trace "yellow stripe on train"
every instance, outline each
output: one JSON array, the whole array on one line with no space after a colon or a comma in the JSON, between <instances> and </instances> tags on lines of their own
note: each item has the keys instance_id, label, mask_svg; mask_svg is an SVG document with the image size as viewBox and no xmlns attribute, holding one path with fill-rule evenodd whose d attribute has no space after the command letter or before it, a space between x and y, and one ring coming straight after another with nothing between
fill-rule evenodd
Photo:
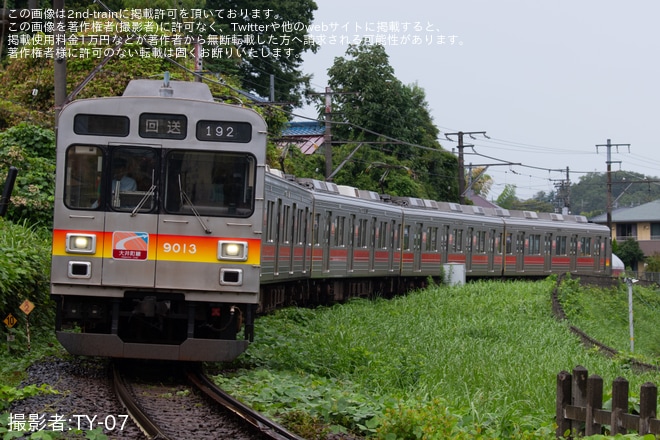
<instances>
[{"instance_id":1,"label":"yellow stripe on train","mask_svg":"<svg viewBox=\"0 0 660 440\"><path fill-rule=\"evenodd\" d=\"M151 234L137 231L94 232L85 231L80 234L95 234L97 238L97 245L95 252L84 255L89 258L107 258L138 261L143 260L177 261L184 262L215 263L219 261L218 248L219 242L226 241L247 242L247 257L245 261L231 261L236 264L249 264L256 265L260 264L261 254L261 239L252 239L225 237L213 237ZM65 230L56 230L53 234L53 256L71 256L72 252L67 252L67 235L76 233L79 231Z\"/></svg>"}]
</instances>

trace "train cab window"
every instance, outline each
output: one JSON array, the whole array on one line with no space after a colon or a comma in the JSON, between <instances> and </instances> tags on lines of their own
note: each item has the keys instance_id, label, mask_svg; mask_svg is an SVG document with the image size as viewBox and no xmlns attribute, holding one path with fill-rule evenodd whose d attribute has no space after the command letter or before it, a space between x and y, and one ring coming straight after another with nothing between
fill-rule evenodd
<instances>
[{"instance_id":1,"label":"train cab window","mask_svg":"<svg viewBox=\"0 0 660 440\"><path fill-rule=\"evenodd\" d=\"M256 160L254 155L243 153L200 151L170 151L166 158L165 209L170 214L196 214L210 216L245 217L252 215L254 208L256 173Z\"/></svg>"},{"instance_id":2,"label":"train cab window","mask_svg":"<svg viewBox=\"0 0 660 440\"><path fill-rule=\"evenodd\" d=\"M67 207L71 209L100 209L101 185L101 181L103 166L103 151L98 146L84 145L76 145L69 148L66 153L66 157L64 179L64 202Z\"/></svg>"},{"instance_id":3,"label":"train cab window","mask_svg":"<svg viewBox=\"0 0 660 440\"><path fill-rule=\"evenodd\" d=\"M132 212L136 209L140 212L148 212L154 209L156 204L156 192L158 163L157 150L150 148L119 147L112 149L110 167L108 174L109 189L106 193L112 209L116 211L128 211Z\"/></svg>"}]
</instances>

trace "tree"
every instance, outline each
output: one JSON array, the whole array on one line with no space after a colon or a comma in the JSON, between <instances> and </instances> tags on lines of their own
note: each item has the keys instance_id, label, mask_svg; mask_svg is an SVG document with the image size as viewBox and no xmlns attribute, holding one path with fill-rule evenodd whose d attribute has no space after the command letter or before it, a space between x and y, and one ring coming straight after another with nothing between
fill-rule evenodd
<instances>
[{"instance_id":1,"label":"tree","mask_svg":"<svg viewBox=\"0 0 660 440\"><path fill-rule=\"evenodd\" d=\"M638 263L644 261L645 257L643 252L640 247L638 241L631 239L629 239L624 242L618 245L616 255L621 259L624 264L626 268L629 268L634 271L638 271Z\"/></svg>"},{"instance_id":2,"label":"tree","mask_svg":"<svg viewBox=\"0 0 660 440\"><path fill-rule=\"evenodd\" d=\"M485 173L487 168L482 166L483 167L475 167L471 169L468 173L466 181L472 182L471 188L474 193L483 197L487 196L492 186L493 182L492 177Z\"/></svg>"},{"instance_id":3,"label":"tree","mask_svg":"<svg viewBox=\"0 0 660 440\"><path fill-rule=\"evenodd\" d=\"M660 198L660 188L649 181L658 181L657 177L648 176L638 173L626 171L614 171L612 175L612 199L613 209L619 207L640 205ZM578 183L571 185L571 201L573 211L591 217L606 212L607 206L607 174L593 172L581 177Z\"/></svg>"},{"instance_id":4,"label":"tree","mask_svg":"<svg viewBox=\"0 0 660 440\"><path fill-rule=\"evenodd\" d=\"M303 97L310 87L311 76L303 74L301 68L303 60L302 56L306 51L317 52L318 46L307 38L308 26L313 22L313 12L318 8L314 0L206 0L206 9L218 12L215 17L207 21L208 28L207 39L212 35L219 36L237 37L238 44L230 43L217 46L223 49L218 56L209 51L204 59L205 69L222 74L231 73L240 77L242 88L265 98L270 97L270 86L271 74L274 78L275 101L289 103L290 107L299 106L303 101Z\"/></svg>"},{"instance_id":5,"label":"tree","mask_svg":"<svg viewBox=\"0 0 660 440\"><path fill-rule=\"evenodd\" d=\"M516 193L516 186L511 184L506 184L504 189L497 199L496 202L497 205L505 209L513 209L514 204L517 200Z\"/></svg>"},{"instance_id":6,"label":"tree","mask_svg":"<svg viewBox=\"0 0 660 440\"><path fill-rule=\"evenodd\" d=\"M410 196L452 201L457 200L457 159L442 148L437 140L439 131L433 123L423 89L416 84L404 85L396 77L383 46L366 44L363 40L359 45L349 45L345 57L337 57L328 72L333 101L334 124L332 128L333 139L341 142L333 145L333 164L345 159L361 143L360 148L334 179L337 183L348 184L400 196ZM369 168L374 163L386 164L377 169ZM383 176L385 167L388 171L384 181Z\"/></svg>"}]
</instances>

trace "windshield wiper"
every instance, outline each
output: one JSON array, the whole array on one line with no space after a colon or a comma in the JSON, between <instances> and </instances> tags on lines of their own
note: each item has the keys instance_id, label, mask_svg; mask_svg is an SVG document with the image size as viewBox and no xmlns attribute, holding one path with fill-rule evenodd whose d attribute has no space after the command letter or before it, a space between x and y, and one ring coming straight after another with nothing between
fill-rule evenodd
<instances>
[{"instance_id":1,"label":"windshield wiper","mask_svg":"<svg viewBox=\"0 0 660 440\"><path fill-rule=\"evenodd\" d=\"M196 208L189 197L182 188L181 179L181 174L178 175L178 180L180 195L182 202L188 204L191 210L197 219L204 230L207 234L211 234L212 232L207 226L205 222L204 222Z\"/></svg>"},{"instance_id":2,"label":"windshield wiper","mask_svg":"<svg viewBox=\"0 0 660 440\"><path fill-rule=\"evenodd\" d=\"M150 196L153 196L155 192L156 186L155 184L152 184L148 191L147 191L138 203L131 213L131 217L135 216L139 210L141 210L143 206L146 202Z\"/></svg>"},{"instance_id":3,"label":"windshield wiper","mask_svg":"<svg viewBox=\"0 0 660 440\"><path fill-rule=\"evenodd\" d=\"M144 204L145 204L149 197L154 195L156 189L155 180L155 170L152 169L152 184L148 191L147 191L138 203L131 213L131 217L135 216L139 210L141 210ZM152 209L153 207L153 202L152 204Z\"/></svg>"}]
</instances>

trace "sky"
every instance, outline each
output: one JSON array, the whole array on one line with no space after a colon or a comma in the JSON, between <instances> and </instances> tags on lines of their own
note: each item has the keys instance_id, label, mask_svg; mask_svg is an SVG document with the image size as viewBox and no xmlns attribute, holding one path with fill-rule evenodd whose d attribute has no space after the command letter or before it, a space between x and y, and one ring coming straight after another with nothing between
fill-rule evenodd
<instances>
[{"instance_id":1,"label":"sky","mask_svg":"<svg viewBox=\"0 0 660 440\"><path fill-rule=\"evenodd\" d=\"M489 165L487 173L494 180L488 199L496 200L506 184L515 185L518 199L529 199L541 191L548 193L555 190L555 184L568 176L573 184L588 172L606 173L608 157L607 141L621 146L611 148L610 162L615 181L623 177L618 170L632 171L650 176L660 176L660 162L658 121L660 114L660 3L653 0L623 2L611 0L462 0L458 1L386 0L317 0L314 23L319 29L309 33L322 44L317 54L304 54L303 72L313 74L312 85L320 93L327 85L327 71L334 59L345 55L348 43L369 36L381 38L397 78L405 84L417 83L424 90L434 122L441 132L439 139L444 149L456 151L457 142L447 140L443 133L485 131L488 136L465 137L465 166ZM310 117L317 117L314 108L306 107L295 112Z\"/></svg>"}]
</instances>

